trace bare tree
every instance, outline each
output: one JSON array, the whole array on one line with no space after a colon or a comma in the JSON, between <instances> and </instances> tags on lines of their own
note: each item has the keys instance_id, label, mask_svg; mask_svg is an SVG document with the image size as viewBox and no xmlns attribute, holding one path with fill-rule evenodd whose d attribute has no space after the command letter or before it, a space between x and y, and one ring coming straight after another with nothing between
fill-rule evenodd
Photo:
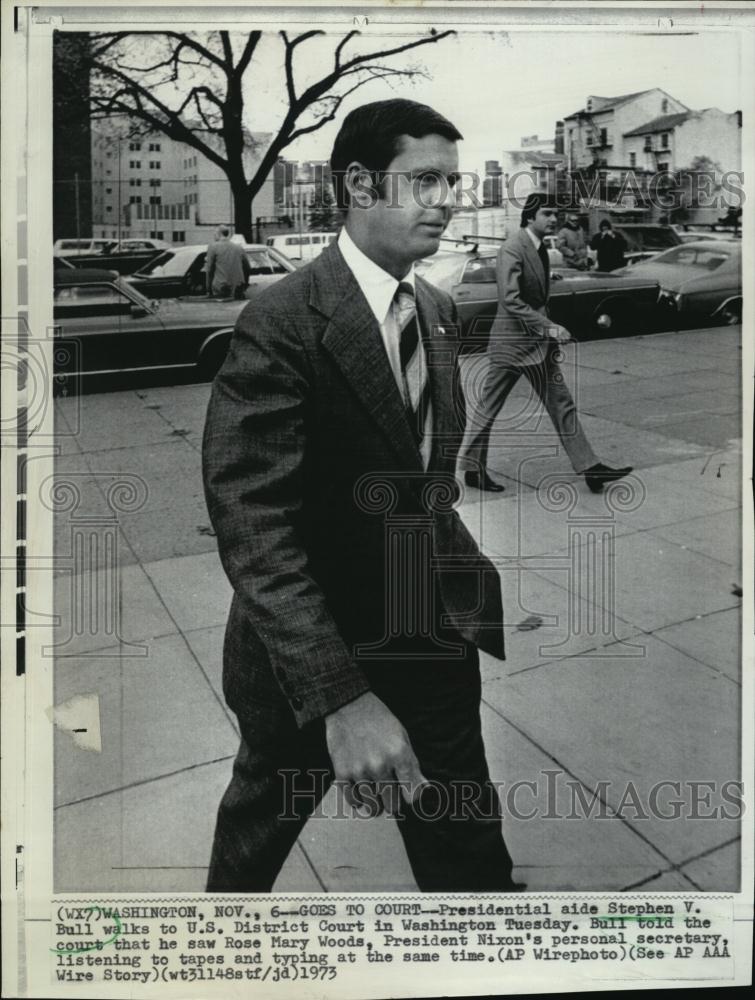
<instances>
[{"instance_id":1,"label":"bare tree","mask_svg":"<svg viewBox=\"0 0 755 1000\"><path fill-rule=\"evenodd\" d=\"M91 41L91 101L93 117L126 116L145 132L159 132L198 151L226 174L233 194L235 228L249 239L252 235L252 203L283 151L299 137L315 132L335 118L345 98L372 80L407 79L426 74L417 67L397 68L383 65L384 61L424 45L433 44L455 32L435 31L409 42L359 54L350 51L359 32L351 31L336 41L329 68L315 82L299 87L295 64L298 50L309 40L326 32L311 30L291 38L285 30L277 33L282 44L283 80L288 107L279 126L252 175L248 177L243 155L251 140L245 122L244 79L251 69L262 32L254 31L238 36L222 30L204 36L174 32L147 33L123 32L93 34ZM145 65L135 62L135 42L140 43ZM168 91L176 98L170 103Z\"/></svg>"}]
</instances>

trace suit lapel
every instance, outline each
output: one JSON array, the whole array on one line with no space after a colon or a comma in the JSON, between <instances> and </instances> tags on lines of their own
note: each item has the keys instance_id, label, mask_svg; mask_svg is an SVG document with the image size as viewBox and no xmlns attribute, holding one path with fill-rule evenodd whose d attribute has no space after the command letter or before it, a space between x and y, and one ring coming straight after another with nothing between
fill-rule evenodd
<instances>
[{"instance_id":1,"label":"suit lapel","mask_svg":"<svg viewBox=\"0 0 755 1000\"><path fill-rule=\"evenodd\" d=\"M520 242L524 256L534 273L536 279L539 283L542 289L544 301L547 299L548 289L548 284L540 258L532 240L524 229L520 229Z\"/></svg>"},{"instance_id":2,"label":"suit lapel","mask_svg":"<svg viewBox=\"0 0 755 1000\"><path fill-rule=\"evenodd\" d=\"M330 320L321 343L383 433L403 464L408 467L422 469L421 457L414 441L404 408L404 404L386 354L378 324L363 294L334 242L314 262L312 270L313 277L310 304Z\"/></svg>"}]
</instances>

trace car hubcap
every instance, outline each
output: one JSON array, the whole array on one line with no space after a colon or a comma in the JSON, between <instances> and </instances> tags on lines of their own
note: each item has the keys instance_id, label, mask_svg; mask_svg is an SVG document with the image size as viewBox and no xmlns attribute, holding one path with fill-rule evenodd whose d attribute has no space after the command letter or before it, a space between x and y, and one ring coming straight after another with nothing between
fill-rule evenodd
<instances>
[{"instance_id":1,"label":"car hubcap","mask_svg":"<svg viewBox=\"0 0 755 1000\"><path fill-rule=\"evenodd\" d=\"M612 325L612 317L608 314L604 313L597 317L597 326L603 329L609 329Z\"/></svg>"}]
</instances>

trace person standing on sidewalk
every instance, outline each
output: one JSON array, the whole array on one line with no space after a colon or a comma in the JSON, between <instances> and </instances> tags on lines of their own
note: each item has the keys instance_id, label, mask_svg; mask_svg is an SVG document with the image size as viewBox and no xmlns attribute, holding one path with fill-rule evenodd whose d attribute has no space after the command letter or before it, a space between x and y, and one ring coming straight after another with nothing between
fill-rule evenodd
<instances>
[{"instance_id":1,"label":"person standing on sidewalk","mask_svg":"<svg viewBox=\"0 0 755 1000\"><path fill-rule=\"evenodd\" d=\"M604 272L609 272L624 266L625 262L626 242L622 236L614 231L610 220L602 219L599 226L599 232L594 235L590 243L590 248L597 252L597 270Z\"/></svg>"},{"instance_id":2,"label":"person standing on sidewalk","mask_svg":"<svg viewBox=\"0 0 755 1000\"><path fill-rule=\"evenodd\" d=\"M245 253L242 247L230 240L230 227L220 226L217 232L216 241L209 245L206 256L207 290L210 297L244 299L251 269Z\"/></svg>"},{"instance_id":3,"label":"person standing on sidewalk","mask_svg":"<svg viewBox=\"0 0 755 1000\"><path fill-rule=\"evenodd\" d=\"M584 231L579 223L579 215L572 211L567 213L564 225L558 233L557 238L557 249L561 252L565 266L581 270L587 270L590 265L587 252L587 244Z\"/></svg>"},{"instance_id":4,"label":"person standing on sidewalk","mask_svg":"<svg viewBox=\"0 0 755 1000\"><path fill-rule=\"evenodd\" d=\"M501 245L497 262L498 311L490 332L487 355L488 369L481 399L466 401L471 414L470 429L462 460L466 485L490 492L502 492L505 487L491 478L487 470L489 439L493 423L517 381L523 373L543 402L576 473L584 476L590 491L600 492L604 485L627 475L632 467L613 469L599 462L582 429L571 394L564 380L558 361L559 345L571 340L569 330L549 320L547 313L550 279L548 255L543 240L556 226L556 210L543 193L533 193L528 198L522 212L520 230Z\"/></svg>"},{"instance_id":5,"label":"person standing on sidewalk","mask_svg":"<svg viewBox=\"0 0 755 1000\"><path fill-rule=\"evenodd\" d=\"M205 492L221 558L235 592L224 646L224 693L239 721L241 744L230 783L219 808L208 881L212 892L269 891L306 819L334 777L349 803L371 811L383 805L396 815L417 884L422 891L501 892L522 889L512 878L512 861L502 837L500 800L490 780L481 733L478 647L501 659L504 654L500 579L456 513L455 459L463 427L458 390L456 315L450 298L414 274L414 262L435 253L450 218L458 169L457 128L430 107L398 98L361 106L345 117L335 143L330 163L346 222L341 233L315 260L258 295L240 314L226 359L212 387L203 444Z\"/></svg>"}]
</instances>

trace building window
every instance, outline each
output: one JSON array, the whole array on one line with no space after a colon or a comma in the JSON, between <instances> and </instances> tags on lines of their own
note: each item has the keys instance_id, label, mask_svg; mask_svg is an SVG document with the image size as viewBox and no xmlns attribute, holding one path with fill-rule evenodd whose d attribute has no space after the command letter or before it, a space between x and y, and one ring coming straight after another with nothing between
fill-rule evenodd
<instances>
[{"instance_id":1,"label":"building window","mask_svg":"<svg viewBox=\"0 0 755 1000\"><path fill-rule=\"evenodd\" d=\"M173 236L173 242L185 242L186 236L185 231L174 231Z\"/></svg>"},{"instance_id":2,"label":"building window","mask_svg":"<svg viewBox=\"0 0 755 1000\"><path fill-rule=\"evenodd\" d=\"M669 149L669 133L662 133L661 138L661 145L663 149Z\"/></svg>"},{"instance_id":3,"label":"building window","mask_svg":"<svg viewBox=\"0 0 755 1000\"><path fill-rule=\"evenodd\" d=\"M139 178L133 179L135 178L131 178L129 181L129 186L133 187L137 187L141 186L141 179Z\"/></svg>"},{"instance_id":4,"label":"building window","mask_svg":"<svg viewBox=\"0 0 755 1000\"><path fill-rule=\"evenodd\" d=\"M608 132L607 128L600 128L600 143L601 147L606 147L608 144Z\"/></svg>"},{"instance_id":5,"label":"building window","mask_svg":"<svg viewBox=\"0 0 755 1000\"><path fill-rule=\"evenodd\" d=\"M161 197L159 196L151 196L149 199L149 203L152 205L161 205Z\"/></svg>"},{"instance_id":6,"label":"building window","mask_svg":"<svg viewBox=\"0 0 755 1000\"><path fill-rule=\"evenodd\" d=\"M160 187L161 185L161 180L159 179L151 179L149 182L149 186L153 188Z\"/></svg>"},{"instance_id":7,"label":"building window","mask_svg":"<svg viewBox=\"0 0 755 1000\"><path fill-rule=\"evenodd\" d=\"M150 231L149 236L154 239L164 239L164 231Z\"/></svg>"},{"instance_id":8,"label":"building window","mask_svg":"<svg viewBox=\"0 0 755 1000\"><path fill-rule=\"evenodd\" d=\"M141 143L139 142L131 142L129 145L129 151L140 151L141 149Z\"/></svg>"},{"instance_id":9,"label":"building window","mask_svg":"<svg viewBox=\"0 0 755 1000\"><path fill-rule=\"evenodd\" d=\"M129 166L130 168L139 169L141 168L141 161L139 160L130 160L129 162Z\"/></svg>"},{"instance_id":10,"label":"building window","mask_svg":"<svg viewBox=\"0 0 755 1000\"><path fill-rule=\"evenodd\" d=\"M636 167L636 153L632 152L630 153L629 154L629 165L632 169Z\"/></svg>"},{"instance_id":11,"label":"building window","mask_svg":"<svg viewBox=\"0 0 755 1000\"><path fill-rule=\"evenodd\" d=\"M106 187L105 189L105 193L107 194L111 194L112 192L112 188L110 187Z\"/></svg>"},{"instance_id":12,"label":"building window","mask_svg":"<svg viewBox=\"0 0 755 1000\"><path fill-rule=\"evenodd\" d=\"M135 195L131 195L129 199L129 203L132 204L141 204L142 201L141 196Z\"/></svg>"},{"instance_id":13,"label":"building window","mask_svg":"<svg viewBox=\"0 0 755 1000\"><path fill-rule=\"evenodd\" d=\"M150 162L149 160L149 168L152 169L160 169L160 161L151 160Z\"/></svg>"},{"instance_id":14,"label":"building window","mask_svg":"<svg viewBox=\"0 0 755 1000\"><path fill-rule=\"evenodd\" d=\"M161 148L160 143L150 143L149 146L149 151L151 151L160 152Z\"/></svg>"},{"instance_id":15,"label":"building window","mask_svg":"<svg viewBox=\"0 0 755 1000\"><path fill-rule=\"evenodd\" d=\"M661 162L663 163L658 163L658 171L661 172L668 172L669 168L669 164L666 162Z\"/></svg>"},{"instance_id":16,"label":"building window","mask_svg":"<svg viewBox=\"0 0 755 1000\"><path fill-rule=\"evenodd\" d=\"M667 114L669 110L669 103L668 99L663 99L661 106L662 115L663 114Z\"/></svg>"},{"instance_id":17,"label":"building window","mask_svg":"<svg viewBox=\"0 0 755 1000\"><path fill-rule=\"evenodd\" d=\"M112 212L112 206L107 205L105 209L106 212Z\"/></svg>"}]
</instances>

